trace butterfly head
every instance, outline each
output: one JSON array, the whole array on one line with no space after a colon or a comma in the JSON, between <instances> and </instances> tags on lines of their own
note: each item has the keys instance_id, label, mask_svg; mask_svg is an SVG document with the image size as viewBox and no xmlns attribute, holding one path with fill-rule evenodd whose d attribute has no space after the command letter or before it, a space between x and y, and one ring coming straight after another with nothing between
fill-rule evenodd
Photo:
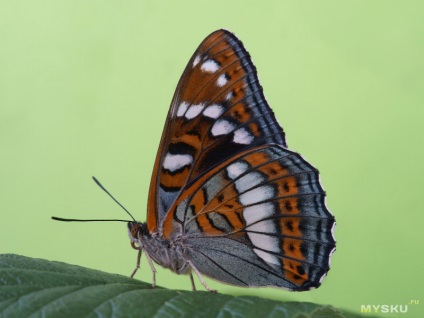
<instances>
[{"instance_id":1,"label":"butterfly head","mask_svg":"<svg viewBox=\"0 0 424 318\"><path fill-rule=\"evenodd\" d=\"M128 234L131 242L131 246L135 249L138 250L143 247L140 245L142 241L142 237L144 237L148 235L148 233L147 224L134 221L130 222L129 221L127 225L128 229ZM134 244L138 242L138 246Z\"/></svg>"}]
</instances>

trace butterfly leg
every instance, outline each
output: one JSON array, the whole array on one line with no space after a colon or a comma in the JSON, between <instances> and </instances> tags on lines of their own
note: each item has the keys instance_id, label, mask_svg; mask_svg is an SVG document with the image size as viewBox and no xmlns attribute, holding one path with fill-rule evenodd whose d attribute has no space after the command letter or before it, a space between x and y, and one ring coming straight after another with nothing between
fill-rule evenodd
<instances>
[{"instance_id":1,"label":"butterfly leg","mask_svg":"<svg viewBox=\"0 0 424 318\"><path fill-rule=\"evenodd\" d=\"M190 260L187 260L187 262L196 274L198 277L200 281L205 288L207 290L211 292L216 292L218 291L210 288L209 288L205 281L204 281L202 276L200 272L198 270Z\"/></svg>"},{"instance_id":2,"label":"butterfly leg","mask_svg":"<svg viewBox=\"0 0 424 318\"><path fill-rule=\"evenodd\" d=\"M190 279L192 287L192 290L195 291L196 291L196 288L194 280L192 273L191 271L190 273Z\"/></svg>"},{"instance_id":3,"label":"butterfly leg","mask_svg":"<svg viewBox=\"0 0 424 318\"><path fill-rule=\"evenodd\" d=\"M137 259L136 266L132 273L131 272L130 278L133 278L137 271L140 267L140 262L142 254L142 250L140 247L138 250L138 254Z\"/></svg>"},{"instance_id":4,"label":"butterfly leg","mask_svg":"<svg viewBox=\"0 0 424 318\"><path fill-rule=\"evenodd\" d=\"M146 257L148 261L153 274L152 284L152 288L155 288L156 286L156 270L154 266L151 258L149 254L146 251Z\"/></svg>"}]
</instances>

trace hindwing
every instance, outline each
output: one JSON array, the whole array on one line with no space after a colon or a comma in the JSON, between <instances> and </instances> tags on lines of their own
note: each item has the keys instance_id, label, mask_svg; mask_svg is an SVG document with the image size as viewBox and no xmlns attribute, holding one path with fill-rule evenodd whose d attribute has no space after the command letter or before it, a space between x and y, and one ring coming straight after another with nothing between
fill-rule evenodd
<instances>
[{"instance_id":1,"label":"hindwing","mask_svg":"<svg viewBox=\"0 0 424 318\"><path fill-rule=\"evenodd\" d=\"M189 251L191 259L200 271L211 277L237 285L259 286L274 285L296 290L305 290L318 286L329 269L330 258L335 246L335 240L333 235L334 217L325 206L325 193L320 184L318 171L308 163L298 154L278 145L266 145L250 149L236 155L202 176L184 190L171 208L164 222L164 236L168 239L182 238ZM252 266L269 278L262 280L249 274ZM219 261L225 257L233 259L232 262ZM234 262L239 262L241 267L234 267Z\"/></svg>"},{"instance_id":2,"label":"hindwing","mask_svg":"<svg viewBox=\"0 0 424 318\"><path fill-rule=\"evenodd\" d=\"M183 188L224 161L249 148L272 143L286 146L283 130L279 125L265 99L257 75L255 67L240 40L228 31L220 30L208 36L200 45L190 60L178 84L167 118L156 160L150 186L147 224L150 232L156 231L161 225L165 216Z\"/></svg>"}]
</instances>

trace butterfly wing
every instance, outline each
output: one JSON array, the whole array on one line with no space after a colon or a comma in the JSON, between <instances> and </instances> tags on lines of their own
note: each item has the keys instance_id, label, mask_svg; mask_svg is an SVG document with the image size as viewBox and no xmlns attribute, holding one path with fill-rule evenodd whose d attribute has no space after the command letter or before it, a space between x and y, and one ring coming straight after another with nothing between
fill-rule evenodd
<instances>
[{"instance_id":1,"label":"butterfly wing","mask_svg":"<svg viewBox=\"0 0 424 318\"><path fill-rule=\"evenodd\" d=\"M335 240L333 234L334 218L325 206L325 193L320 185L318 171L308 163L298 154L278 145L265 145L247 150L222 163L213 170L203 175L181 193L164 221L164 236L169 240L180 238L186 248L187 256L202 273L212 278L235 285L246 286L276 286L299 291L318 287L329 269L331 255L335 248Z\"/></svg>"},{"instance_id":2,"label":"butterfly wing","mask_svg":"<svg viewBox=\"0 0 424 318\"><path fill-rule=\"evenodd\" d=\"M147 222L149 231L154 232L161 228L165 216L183 188L224 161L249 148L270 143L274 143L286 146L283 130L279 125L265 99L253 64L248 53L236 36L226 30L219 30L208 36L200 45L190 60L178 84L167 118L156 160L150 185Z\"/></svg>"}]
</instances>

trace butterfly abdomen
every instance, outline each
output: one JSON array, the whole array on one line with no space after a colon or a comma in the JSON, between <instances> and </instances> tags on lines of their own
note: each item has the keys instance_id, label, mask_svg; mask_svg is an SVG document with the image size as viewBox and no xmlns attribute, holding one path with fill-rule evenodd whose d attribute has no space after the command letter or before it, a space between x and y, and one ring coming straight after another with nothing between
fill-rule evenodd
<instances>
[{"instance_id":1,"label":"butterfly abdomen","mask_svg":"<svg viewBox=\"0 0 424 318\"><path fill-rule=\"evenodd\" d=\"M178 274L184 274L188 272L190 268L187 263L187 260L184 256L184 250L183 246L179 243L175 244L172 242L162 237L147 235L142 235L141 240L143 244L143 248L156 263L164 267L169 269Z\"/></svg>"}]
</instances>

